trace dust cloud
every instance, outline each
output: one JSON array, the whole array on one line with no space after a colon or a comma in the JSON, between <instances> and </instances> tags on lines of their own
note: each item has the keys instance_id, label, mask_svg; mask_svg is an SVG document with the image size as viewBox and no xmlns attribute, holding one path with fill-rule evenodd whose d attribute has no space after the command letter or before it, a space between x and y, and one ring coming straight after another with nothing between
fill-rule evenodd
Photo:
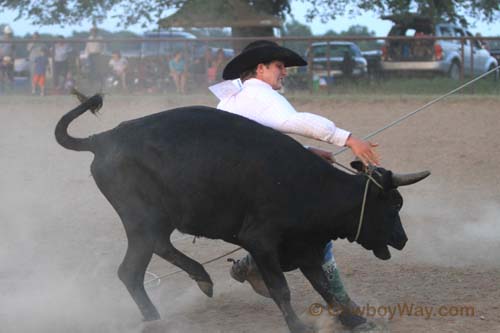
<instances>
[{"instance_id":1,"label":"dust cloud","mask_svg":"<svg viewBox=\"0 0 500 333\"><path fill-rule=\"evenodd\" d=\"M479 201L471 200L467 204L455 205L441 199L432 199L432 205L424 198L413 198L404 209L407 216L403 217L410 240L408 247L414 256L413 260L420 263L458 267L471 266L479 266L500 267L497 254L500 253L500 204L492 201Z\"/></svg>"}]
</instances>

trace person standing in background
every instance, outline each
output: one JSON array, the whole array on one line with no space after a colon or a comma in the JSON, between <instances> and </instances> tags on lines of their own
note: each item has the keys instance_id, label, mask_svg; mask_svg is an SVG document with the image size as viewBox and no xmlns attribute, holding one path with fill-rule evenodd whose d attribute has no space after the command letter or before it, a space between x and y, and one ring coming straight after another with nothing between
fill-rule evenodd
<instances>
[{"instance_id":1,"label":"person standing in background","mask_svg":"<svg viewBox=\"0 0 500 333\"><path fill-rule=\"evenodd\" d=\"M64 82L68 73L69 57L72 50L71 46L65 42L63 36L58 36L58 41L54 44L53 51L53 74L54 90L59 93L59 92L63 91L64 86Z\"/></svg>"},{"instance_id":2,"label":"person standing in background","mask_svg":"<svg viewBox=\"0 0 500 333\"><path fill-rule=\"evenodd\" d=\"M3 35L0 39L0 76L1 90L11 89L13 85L14 79L14 73L15 51L15 45L12 40L13 40L13 31L9 26L5 26L3 31Z\"/></svg>"},{"instance_id":3,"label":"person standing in background","mask_svg":"<svg viewBox=\"0 0 500 333\"><path fill-rule=\"evenodd\" d=\"M216 71L216 80L218 80L222 79L222 73L224 68L226 64L226 59L223 48L219 48L216 53L214 61L212 66L215 67Z\"/></svg>"},{"instance_id":4,"label":"person standing in background","mask_svg":"<svg viewBox=\"0 0 500 333\"><path fill-rule=\"evenodd\" d=\"M207 84L211 84L215 82L215 74L211 76L211 71L213 59L212 49L209 47L207 47L204 54L204 60L203 58L205 69L205 81Z\"/></svg>"},{"instance_id":5,"label":"person standing in background","mask_svg":"<svg viewBox=\"0 0 500 333\"><path fill-rule=\"evenodd\" d=\"M34 67L34 74L32 80L32 94L37 94L37 87L40 91L40 96L45 96L45 92L46 74L49 67L48 49L42 47L41 54L34 59L35 66Z\"/></svg>"},{"instance_id":6,"label":"person standing in background","mask_svg":"<svg viewBox=\"0 0 500 333\"><path fill-rule=\"evenodd\" d=\"M34 32L32 37L33 41L27 44L26 48L29 54L28 59L29 59L30 67L30 78L32 81L34 74L35 62L35 58L41 55L42 53L43 43L35 40L40 40L40 36L38 32Z\"/></svg>"},{"instance_id":7,"label":"person standing in background","mask_svg":"<svg viewBox=\"0 0 500 333\"><path fill-rule=\"evenodd\" d=\"M128 62L126 58L122 57L120 51L114 51L111 58L109 62L109 67L110 65L113 75L114 75L119 79L121 86L125 92L128 90L127 83L127 75L126 77L128 66Z\"/></svg>"},{"instance_id":8,"label":"person standing in background","mask_svg":"<svg viewBox=\"0 0 500 333\"><path fill-rule=\"evenodd\" d=\"M177 51L174 56L169 62L170 75L174 81L176 88L177 93L185 94L186 74L186 63L184 59L182 51Z\"/></svg>"},{"instance_id":9,"label":"person standing in background","mask_svg":"<svg viewBox=\"0 0 500 333\"><path fill-rule=\"evenodd\" d=\"M90 31L90 34L87 41L84 52L87 57L89 65L89 84L93 85L97 84L98 89L102 89L102 76L100 72L100 65L101 55L105 49L105 44L101 41L102 37L98 35L98 31L96 26L93 26Z\"/></svg>"}]
</instances>

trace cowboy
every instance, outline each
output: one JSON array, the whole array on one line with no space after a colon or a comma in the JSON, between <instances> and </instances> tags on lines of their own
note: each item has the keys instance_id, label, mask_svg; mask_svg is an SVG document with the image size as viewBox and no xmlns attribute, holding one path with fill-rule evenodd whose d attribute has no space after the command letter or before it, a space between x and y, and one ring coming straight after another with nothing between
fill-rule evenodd
<instances>
[{"instance_id":1,"label":"cowboy","mask_svg":"<svg viewBox=\"0 0 500 333\"><path fill-rule=\"evenodd\" d=\"M356 138L349 132L336 126L333 122L323 117L311 113L297 112L289 102L277 91L282 88L283 80L287 74L287 67L294 66L304 66L308 63L295 52L270 41L260 40L251 43L243 49L241 53L232 59L225 67L223 71L223 79L228 80L241 79L241 89L235 93L223 97L216 108L240 115L284 133L295 134L341 146L347 146L366 165L379 165L378 155L374 149L377 145ZM366 322L365 318L356 314L357 306L347 294L338 271L333 254L333 242L329 242L325 249L323 269L329 281L329 287L336 300L345 308L339 318L344 325L351 328L361 329L372 324ZM269 293L251 255L247 256L233 263L230 273L233 278L240 282L248 281L256 292L269 298ZM316 148L307 148L330 162L334 161L331 152Z\"/></svg>"}]
</instances>

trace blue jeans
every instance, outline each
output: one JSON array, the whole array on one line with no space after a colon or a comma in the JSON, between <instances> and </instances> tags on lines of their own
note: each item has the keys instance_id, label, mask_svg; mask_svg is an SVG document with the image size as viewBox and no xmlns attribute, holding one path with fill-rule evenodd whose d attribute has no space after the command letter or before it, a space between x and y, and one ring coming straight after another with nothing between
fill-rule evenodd
<instances>
[{"instance_id":1,"label":"blue jeans","mask_svg":"<svg viewBox=\"0 0 500 333\"><path fill-rule=\"evenodd\" d=\"M333 252L333 241L329 241L331 242L328 242L324 249L324 255L323 264L330 262L332 262L334 267L336 266L336 264Z\"/></svg>"}]
</instances>

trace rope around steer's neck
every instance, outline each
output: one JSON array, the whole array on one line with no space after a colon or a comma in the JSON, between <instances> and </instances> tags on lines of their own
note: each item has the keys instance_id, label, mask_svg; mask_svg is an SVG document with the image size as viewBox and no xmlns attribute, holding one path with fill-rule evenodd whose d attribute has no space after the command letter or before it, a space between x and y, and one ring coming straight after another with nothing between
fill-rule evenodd
<instances>
[{"instance_id":1,"label":"rope around steer's neck","mask_svg":"<svg viewBox=\"0 0 500 333\"><path fill-rule=\"evenodd\" d=\"M368 191L370 180L370 178L368 178L366 182L363 198L359 221L358 226L357 232L355 238L354 237L354 242L358 242L357 241L359 237L362 226L364 214L364 212L366 204L366 199Z\"/></svg>"},{"instance_id":2,"label":"rope around steer's neck","mask_svg":"<svg viewBox=\"0 0 500 333\"><path fill-rule=\"evenodd\" d=\"M364 213L366 205L366 200L370 182L371 181L376 185L383 190L383 187L368 173L366 173L367 179L364 192L361 210L359 222L357 232L354 241L355 242L358 240L362 226L364 218Z\"/></svg>"},{"instance_id":3,"label":"rope around steer's neck","mask_svg":"<svg viewBox=\"0 0 500 333\"><path fill-rule=\"evenodd\" d=\"M367 177L367 179L364 192L359 221L356 235L354 239L354 243L358 240L362 226L364 218L364 213L366 205L366 201L370 182L371 181L381 189L383 190L383 187L372 177L372 173L377 171L375 171L375 170L367 172L356 172L340 163L336 162L335 160L333 164L337 165L350 172L356 174L361 174Z\"/></svg>"}]
</instances>

